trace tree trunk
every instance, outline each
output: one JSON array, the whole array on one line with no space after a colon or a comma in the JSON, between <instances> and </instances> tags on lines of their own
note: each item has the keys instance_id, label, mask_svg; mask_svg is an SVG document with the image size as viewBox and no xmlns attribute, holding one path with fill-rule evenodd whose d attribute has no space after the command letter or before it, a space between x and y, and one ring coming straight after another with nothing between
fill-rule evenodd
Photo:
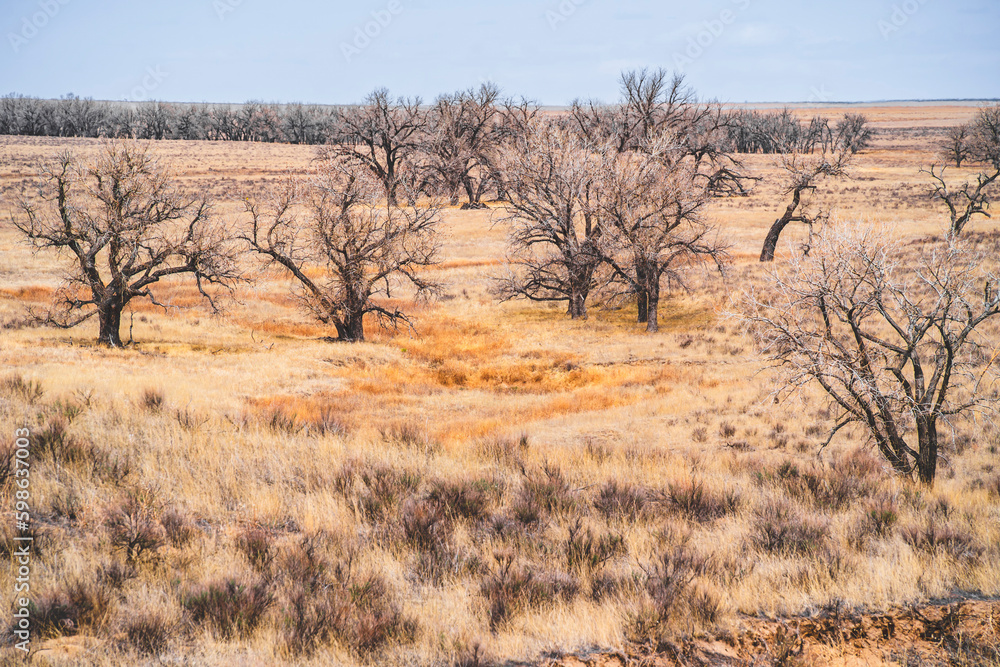
<instances>
[{"instance_id":1,"label":"tree trunk","mask_svg":"<svg viewBox=\"0 0 1000 667\"><path fill-rule=\"evenodd\" d=\"M938 446L936 424L931 416L917 418L918 444L918 451L917 468L919 480L922 484L929 486L933 484L936 473L936 467L938 456L937 452Z\"/></svg>"},{"instance_id":2,"label":"tree trunk","mask_svg":"<svg viewBox=\"0 0 1000 667\"><path fill-rule=\"evenodd\" d=\"M649 334L658 332L658 315L659 285L651 285L647 291L647 325L646 330Z\"/></svg>"},{"instance_id":3,"label":"tree trunk","mask_svg":"<svg viewBox=\"0 0 1000 667\"><path fill-rule=\"evenodd\" d=\"M98 343L116 348L122 346L120 335L120 328L122 307L117 304L102 304L99 313L99 320L100 326Z\"/></svg>"},{"instance_id":4,"label":"tree trunk","mask_svg":"<svg viewBox=\"0 0 1000 667\"><path fill-rule=\"evenodd\" d=\"M760 258L760 262L768 262L773 261L776 248L781 234L784 229L791 221L795 219L794 214L800 203L802 190L809 186L799 186L794 189L792 201L788 206L784 214L773 223L765 239Z\"/></svg>"},{"instance_id":5,"label":"tree trunk","mask_svg":"<svg viewBox=\"0 0 1000 667\"><path fill-rule=\"evenodd\" d=\"M649 292L646 288L647 282L647 274L645 269L639 261L635 262L636 282L638 290L637 301L637 323L648 323L648 318Z\"/></svg>"},{"instance_id":6,"label":"tree trunk","mask_svg":"<svg viewBox=\"0 0 1000 667\"><path fill-rule=\"evenodd\" d=\"M586 296L575 289L570 296L569 303L569 314L572 320L581 319L586 320L588 316L586 304Z\"/></svg>"},{"instance_id":7,"label":"tree trunk","mask_svg":"<svg viewBox=\"0 0 1000 667\"><path fill-rule=\"evenodd\" d=\"M349 313L344 320L335 322L339 340L346 342L359 342L364 341L363 313Z\"/></svg>"},{"instance_id":8,"label":"tree trunk","mask_svg":"<svg viewBox=\"0 0 1000 667\"><path fill-rule=\"evenodd\" d=\"M781 233L789 221L783 217L774 222L769 231L765 239L759 261L764 262L768 262L773 261L776 248Z\"/></svg>"}]
</instances>

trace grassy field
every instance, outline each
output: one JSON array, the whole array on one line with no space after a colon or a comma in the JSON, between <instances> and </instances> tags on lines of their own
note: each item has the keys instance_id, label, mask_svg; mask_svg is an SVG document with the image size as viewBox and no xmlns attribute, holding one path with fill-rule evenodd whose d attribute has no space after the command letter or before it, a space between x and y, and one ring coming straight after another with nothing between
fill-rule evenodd
<instances>
[{"instance_id":1,"label":"grassy field","mask_svg":"<svg viewBox=\"0 0 1000 667\"><path fill-rule=\"evenodd\" d=\"M784 207L779 170L771 158L751 155L745 162L764 179L750 198L716 201L708 216L732 246L728 275L696 274L690 293L673 293L661 307L661 333L649 336L635 322L635 308L592 308L589 321L570 321L560 306L497 302L490 290L506 249L499 203L484 211L444 211L442 265L429 273L445 286L438 300L413 304L414 330L371 330L367 343L343 345L296 308L287 277L270 271L236 294L220 317L208 312L189 283L164 284L156 294L176 310L138 302L124 319L123 335L136 341L124 351L95 347L96 324L63 330L22 326L25 306L43 306L59 285L65 258L30 251L5 217L0 224L0 421L6 445L22 425L33 432L32 487L37 542L31 583L50 658L58 651L98 664L167 660L195 664L487 664L564 652L627 650L649 642L720 638L743 659L772 651L735 642L750 620L846 608L872 612L959 595L1000 596L1000 433L970 424L949 432L940 477L932 491L896 478L853 431L819 452L830 418L818 396L775 405L775 382L729 315L731 296L768 276L756 260L766 229ZM818 195L843 220L882 220L908 241L943 233L948 217L926 197L927 177L918 170L938 162L932 145L942 127L971 118L974 107L865 108L881 132L872 149L860 155L850 179L824 182ZM308 168L314 149L285 145L170 141L154 147L185 187L209 189L223 218L238 218L241 194ZM0 137L0 186L5 210L42 161L67 148L92 156L97 141ZM797 251L804 231L788 228L776 262ZM0 525L4 552L12 551L13 523ZM0 576L7 601L16 577L13 565ZM1 495L5 513L14 501L9 475ZM949 169L956 180L974 171Z\"/></svg>"}]
</instances>

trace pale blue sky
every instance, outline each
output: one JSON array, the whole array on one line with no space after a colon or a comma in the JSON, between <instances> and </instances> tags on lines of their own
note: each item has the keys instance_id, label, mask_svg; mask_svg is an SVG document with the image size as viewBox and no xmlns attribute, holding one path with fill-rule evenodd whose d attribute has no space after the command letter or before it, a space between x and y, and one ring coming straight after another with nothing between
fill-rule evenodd
<instances>
[{"instance_id":1,"label":"pale blue sky","mask_svg":"<svg viewBox=\"0 0 1000 667\"><path fill-rule=\"evenodd\" d=\"M1000 98L1000 2L993 0L720 0L701 2L622 0L493 0L356 0L351 2L236 0L0 0L3 42L0 46L0 91L55 98L70 92L99 99L149 99L239 102L249 100L354 103L375 87L387 86L394 94L432 97L492 79L510 95L524 95L545 104L564 105L576 97L616 100L621 69L648 66L682 70L700 95L727 101L865 101L889 99ZM374 37L357 38L366 27Z\"/></svg>"}]
</instances>

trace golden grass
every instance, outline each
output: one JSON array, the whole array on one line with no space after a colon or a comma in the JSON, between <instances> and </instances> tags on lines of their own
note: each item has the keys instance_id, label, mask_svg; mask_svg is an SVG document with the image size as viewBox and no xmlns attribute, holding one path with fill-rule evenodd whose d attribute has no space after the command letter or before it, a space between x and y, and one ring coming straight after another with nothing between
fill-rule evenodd
<instances>
[{"instance_id":1,"label":"golden grass","mask_svg":"<svg viewBox=\"0 0 1000 667\"><path fill-rule=\"evenodd\" d=\"M393 302L414 316L414 327L386 331L371 322L366 343L347 345L325 341L333 333L302 314L281 272L264 272L255 288L241 289L222 317L212 315L186 282L163 284L156 293L182 310L132 304L134 348L113 351L94 346L95 322L70 331L17 327L0 331L4 376L39 382L46 393L33 403L12 383L0 384L0 426L6 434L23 425L50 437L63 423L66 437L33 459L34 516L45 541L32 574L42 601L84 578L111 596L102 622L81 621L72 631L99 642L87 655L100 665L149 660L134 639L137 619L166 627L162 657L205 664L451 664L477 647L490 660L533 660L546 651L626 647L641 628L676 637L739 629L746 615L803 613L834 603L876 609L969 591L1000 595L1000 469L995 461L1000 438L994 430L959 426L933 491L896 478L865 451L860 432L847 433L819 454L827 414L814 393L790 404L772 404L770 378L725 312L730 294L765 276L756 259L764 230L784 201L773 178L748 199L714 202L710 214L734 249L727 279L696 272L690 294L672 294L661 303L661 333L649 336L635 321L635 307L592 307L587 321L569 321L562 306L494 302L488 279L505 250L493 211L445 210L442 257L433 277L443 283L442 300L426 303ZM366 653L355 625L321 643L312 656L288 653L291 601L306 579L286 574L305 557L304 538L316 540L326 596L338 588L332 571L349 563L353 583L378 574L383 608L417 622L416 636L397 635ZM914 240L943 229L943 215L917 196L924 184L916 170L934 158L924 145L883 142L860 158L855 181L831 184L840 215L902 221L896 232ZM166 142L156 149L189 184L209 184L222 172L234 193L272 175L275 166L304 170L312 153L305 147ZM254 633L232 637L190 621L189 592L228 577L266 581L276 600ZM0 222L0 316L13 320L26 306L44 303L61 283L61 259L33 254ZM649 572L662 556L684 552L708 561L673 609L657 611ZM163 544L131 565L113 539L129 493L150 499L150 527ZM536 576L539 596L494 625L489 619L505 553ZM91 152L95 142L2 139L12 162L0 169L0 185L9 190L30 172L19 167L68 145ZM620 535L625 550L592 569L569 566L568 545L577 521L597 539ZM877 110L883 126L932 126L962 111ZM434 498L447 483L463 488L482 515L441 514ZM246 534L259 529L268 539L276 567L257 569L246 554ZM769 542L761 527L816 526L816 536L795 532ZM778 259L795 251L803 232L789 228ZM751 155L747 162L772 178L774 161ZM135 576L115 584L105 571L132 566ZM240 215L237 200L215 207L224 218ZM631 513L626 486L642 498L642 507ZM871 522L884 511L892 517L881 533ZM347 617L367 622L360 608L348 607ZM719 613L713 621L703 615L714 599ZM0 585L11 591L11 571L3 572ZM666 618L666 629L637 622ZM5 484L0 500L8 507L12 488Z\"/></svg>"}]
</instances>

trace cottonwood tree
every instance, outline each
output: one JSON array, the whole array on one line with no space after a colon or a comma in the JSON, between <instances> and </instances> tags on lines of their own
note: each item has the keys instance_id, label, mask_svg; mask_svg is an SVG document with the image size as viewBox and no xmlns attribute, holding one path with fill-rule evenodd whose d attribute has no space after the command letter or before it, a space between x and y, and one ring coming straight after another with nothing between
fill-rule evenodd
<instances>
[{"instance_id":1,"label":"cottonwood tree","mask_svg":"<svg viewBox=\"0 0 1000 667\"><path fill-rule=\"evenodd\" d=\"M919 250L919 257L906 256L901 245L890 240L887 230L859 224L853 227L827 226L822 230L810 256L794 258L786 270L773 274L766 290L745 293L741 312L748 331L771 364L784 375L779 397L799 391L808 384L822 388L837 416L825 447L844 426L859 424L898 473L908 476L915 471L921 483L933 484L941 447L939 423L994 408L998 397L993 383L996 352L994 318L1000 314L1000 299L994 257L946 243Z\"/></svg>"},{"instance_id":2,"label":"cottonwood tree","mask_svg":"<svg viewBox=\"0 0 1000 667\"><path fill-rule=\"evenodd\" d=\"M597 245L601 230L595 208L594 189L602 162L576 135L544 122L534 122L521 138L500 153L498 167L508 195L503 223L510 226L509 239L511 272L499 280L498 292L502 300L521 298L544 302L567 302L570 318L587 318L587 299L595 285L595 274L602 261Z\"/></svg>"},{"instance_id":3,"label":"cottonwood tree","mask_svg":"<svg viewBox=\"0 0 1000 667\"><path fill-rule=\"evenodd\" d=\"M151 155L146 144L127 141L108 141L102 145L99 156L90 164L81 164L72 153L63 153L56 162L43 170L36 197L22 197L12 223L38 249L52 249L69 255L73 262L55 308L45 316L46 322L69 329L96 315L99 321L99 343L114 347L122 346L120 327L123 310L135 299L146 299L165 308L151 288L165 278L185 274L193 277L199 292L215 310L217 304L205 287L213 285L229 289L241 278L235 262L235 251L223 227L212 220L208 199L190 199L181 195L165 171Z\"/></svg>"},{"instance_id":4,"label":"cottonwood tree","mask_svg":"<svg viewBox=\"0 0 1000 667\"><path fill-rule=\"evenodd\" d=\"M500 91L494 84L486 83L477 89L439 97L427 114L427 126L422 151L426 158L424 168L429 173L431 182L447 193L453 204L457 204L460 191L464 190L470 206L479 207L491 180L492 172L491 162L496 143L495 125L499 118L498 102Z\"/></svg>"},{"instance_id":5,"label":"cottonwood tree","mask_svg":"<svg viewBox=\"0 0 1000 667\"><path fill-rule=\"evenodd\" d=\"M968 151L969 158L984 165L974 183L966 181L961 186L950 187L945 180L945 167L938 170L933 166L928 170L920 170L929 175L934 182L929 193L932 198L944 204L950 214L949 236L958 236L978 214L990 218L989 210L992 198L996 195L996 184L1000 176L1000 105L980 109L969 130Z\"/></svg>"},{"instance_id":6,"label":"cottonwood tree","mask_svg":"<svg viewBox=\"0 0 1000 667\"><path fill-rule=\"evenodd\" d=\"M746 196L755 179L743 173L743 166L730 151L729 128L731 117L719 103L702 103L680 75L671 75L664 69L651 70L644 69L624 72L621 77L622 101L616 105L605 105L594 102L573 102L567 123L593 146L620 152L648 152L661 136L668 133L676 137L678 146L683 150L682 158L691 163L697 179L703 180L710 196Z\"/></svg>"},{"instance_id":7,"label":"cottonwood tree","mask_svg":"<svg viewBox=\"0 0 1000 667\"><path fill-rule=\"evenodd\" d=\"M326 156L346 159L364 167L382 183L389 201L394 206L397 202L397 192L406 170L413 167L412 162L424 138L423 134L426 127L426 117L421 108L421 100L417 98L392 100L387 89L382 88L371 93L360 106L342 108L337 111L331 142L326 148Z\"/></svg>"},{"instance_id":8,"label":"cottonwood tree","mask_svg":"<svg viewBox=\"0 0 1000 667\"><path fill-rule=\"evenodd\" d=\"M364 317L375 315L384 326L410 325L409 316L389 303L407 284L420 296L431 294L437 286L419 270L437 263L438 246L435 229L439 219L439 208L433 205L400 208L387 203L384 184L357 162L338 160L321 161L312 179L304 182L289 181L265 201L245 200L248 219L239 237L270 264L281 266L294 278L301 303L321 322L336 327L339 340L352 342L365 340Z\"/></svg>"},{"instance_id":9,"label":"cottonwood tree","mask_svg":"<svg viewBox=\"0 0 1000 667\"><path fill-rule=\"evenodd\" d=\"M774 221L767 232L760 256L761 263L773 261L778 242L783 231L790 223L797 222L805 224L812 230L813 226L824 215L810 212L807 205L808 195L816 190L819 182L828 177L841 177L847 174L847 169L855 154L854 148L855 144L849 141L840 141L829 151L824 148L819 154L804 153L794 148L781 152L780 162L787 175L784 194L792 197L782 216Z\"/></svg>"},{"instance_id":10,"label":"cottonwood tree","mask_svg":"<svg viewBox=\"0 0 1000 667\"><path fill-rule=\"evenodd\" d=\"M709 198L704 185L697 182L695 169L684 160L685 152L675 135L667 134L656 140L646 152L627 152L605 151L599 170L602 176L596 188L597 208L601 226L600 249L602 259L612 270L616 279L638 297L638 322L646 322L648 332L658 332L658 308L663 280L669 285L684 285L684 273L697 263L709 262L721 271L726 258L725 249L718 241L713 228L704 221L702 212Z\"/></svg>"},{"instance_id":11,"label":"cottonwood tree","mask_svg":"<svg viewBox=\"0 0 1000 667\"><path fill-rule=\"evenodd\" d=\"M967 123L947 128L944 139L940 140L939 147L941 154L945 161L953 163L956 167L961 168L963 162L967 161L971 155L970 134L970 127Z\"/></svg>"}]
</instances>

